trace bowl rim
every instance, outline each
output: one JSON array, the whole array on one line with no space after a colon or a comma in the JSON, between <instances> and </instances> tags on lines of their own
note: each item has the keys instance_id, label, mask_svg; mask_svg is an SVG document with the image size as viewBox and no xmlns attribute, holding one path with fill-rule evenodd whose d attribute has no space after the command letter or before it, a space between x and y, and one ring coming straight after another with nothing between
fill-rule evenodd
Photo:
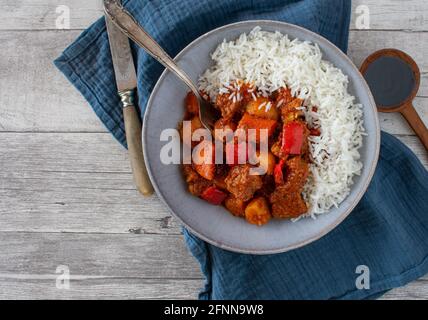
<instances>
[{"instance_id":1,"label":"bowl rim","mask_svg":"<svg viewBox=\"0 0 428 320\"><path fill-rule=\"evenodd\" d=\"M355 197L354 201L350 204L349 208L345 211L332 223L323 229L316 235L286 247L266 250L267 249L245 249L222 243L214 239L212 239L202 234L184 222L168 203L161 192L152 173L151 165L147 158L147 145L146 141L147 137L147 119L151 109L152 101L165 77L170 72L166 69L164 70L153 88L147 103L143 118L142 135L142 142L144 157L148 174L156 193L159 198L166 206L171 214L185 227L194 235L210 244L226 250L239 253L261 255L282 253L302 247L321 238L337 227L340 223L344 221L355 208L362 198L366 191L373 177L378 162L380 150L380 126L375 102L374 98L366 81L354 63L345 53L329 40L318 34L301 26L281 21L265 19L251 19L227 24L213 29L201 35L192 41L181 50L173 59L175 61L179 59L191 48L210 35L217 32L233 27L247 24L251 25L259 23L265 24L280 25L293 28L309 34L316 40L311 43L323 42L328 46L332 47L343 59L345 59L359 77L366 90L374 116L375 134L375 153L373 161L369 170L367 178L363 183L362 187Z\"/></svg>"}]
</instances>

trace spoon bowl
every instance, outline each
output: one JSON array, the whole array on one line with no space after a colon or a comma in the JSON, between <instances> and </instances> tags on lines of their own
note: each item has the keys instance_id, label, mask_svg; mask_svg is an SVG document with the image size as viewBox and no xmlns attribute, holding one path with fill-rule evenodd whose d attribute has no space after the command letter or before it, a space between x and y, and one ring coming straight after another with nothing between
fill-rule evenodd
<instances>
[{"instance_id":1,"label":"spoon bowl","mask_svg":"<svg viewBox=\"0 0 428 320\"><path fill-rule=\"evenodd\" d=\"M413 106L413 101L417 94L420 84L420 71L415 61L406 53L397 49L384 49L375 52L367 57L360 68L360 71L366 79L375 98L378 111L388 113L397 112L401 113L418 136L425 147L428 151L428 131L425 125Z\"/></svg>"}]
</instances>

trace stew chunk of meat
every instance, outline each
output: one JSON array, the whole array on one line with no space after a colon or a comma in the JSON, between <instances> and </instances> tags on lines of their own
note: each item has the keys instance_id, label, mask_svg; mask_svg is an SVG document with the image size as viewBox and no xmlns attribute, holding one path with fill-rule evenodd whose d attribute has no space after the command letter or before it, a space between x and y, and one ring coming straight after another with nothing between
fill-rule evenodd
<instances>
[{"instance_id":1,"label":"stew chunk of meat","mask_svg":"<svg viewBox=\"0 0 428 320\"><path fill-rule=\"evenodd\" d=\"M286 180L283 188L289 192L301 192L303 187L306 182L309 172L309 164L300 157L294 157L286 162L287 170Z\"/></svg>"},{"instance_id":2,"label":"stew chunk of meat","mask_svg":"<svg viewBox=\"0 0 428 320\"><path fill-rule=\"evenodd\" d=\"M237 216L244 217L245 213L245 208L246 206L244 201L234 197L235 196L228 196L230 197L226 198L224 203L226 208L234 215Z\"/></svg>"},{"instance_id":3,"label":"stew chunk of meat","mask_svg":"<svg viewBox=\"0 0 428 320\"><path fill-rule=\"evenodd\" d=\"M286 170L287 172L284 184L278 185L274 192L270 195L270 201L272 205L272 215L277 218L295 218L307 212L308 209L301 195L301 192L309 173L309 167L307 162L300 157L294 157L286 162Z\"/></svg>"},{"instance_id":4,"label":"stew chunk of meat","mask_svg":"<svg viewBox=\"0 0 428 320\"><path fill-rule=\"evenodd\" d=\"M303 112L302 111L298 109L302 104L302 100L298 98L296 98L285 104L284 103L281 107L281 117L284 124L288 123L289 122L297 120L298 118L303 116Z\"/></svg>"},{"instance_id":5,"label":"stew chunk of meat","mask_svg":"<svg viewBox=\"0 0 428 320\"><path fill-rule=\"evenodd\" d=\"M293 101L293 97L290 90L287 88L284 87L279 89L275 92L275 104L280 107L285 104L288 104L292 99Z\"/></svg>"},{"instance_id":6,"label":"stew chunk of meat","mask_svg":"<svg viewBox=\"0 0 428 320\"><path fill-rule=\"evenodd\" d=\"M226 120L230 120L234 115L241 107L243 102L230 99L230 94L219 94L216 99L216 103L215 105L218 110L220 110L222 117Z\"/></svg>"},{"instance_id":7,"label":"stew chunk of meat","mask_svg":"<svg viewBox=\"0 0 428 320\"><path fill-rule=\"evenodd\" d=\"M247 164L245 165L238 165L233 167L230 171L228 175L225 180L226 186L228 191L233 194L237 198L246 201L250 200L253 196L255 192L261 188L263 184L262 178L258 175L254 175L250 174L250 170L251 166Z\"/></svg>"},{"instance_id":8,"label":"stew chunk of meat","mask_svg":"<svg viewBox=\"0 0 428 320\"><path fill-rule=\"evenodd\" d=\"M184 164L186 165L183 165L183 171L188 187L190 193L196 196L200 196L204 190L208 187L212 185L212 183L202 177L193 169L192 165L188 164Z\"/></svg>"},{"instance_id":9,"label":"stew chunk of meat","mask_svg":"<svg viewBox=\"0 0 428 320\"><path fill-rule=\"evenodd\" d=\"M292 192L292 193L283 186L278 186L275 190L270 196L270 200L272 208L272 213L273 217L278 218L296 218L303 214L307 212L307 207L300 193L296 192Z\"/></svg>"}]
</instances>

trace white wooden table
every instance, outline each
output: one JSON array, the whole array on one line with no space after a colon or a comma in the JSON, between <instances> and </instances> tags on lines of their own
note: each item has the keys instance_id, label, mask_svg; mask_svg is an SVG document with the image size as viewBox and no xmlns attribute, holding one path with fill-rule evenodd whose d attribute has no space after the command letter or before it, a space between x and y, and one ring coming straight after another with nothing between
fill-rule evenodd
<instances>
[{"instance_id":1,"label":"white wooden table","mask_svg":"<svg viewBox=\"0 0 428 320\"><path fill-rule=\"evenodd\" d=\"M100 0L0 0L0 182L0 298L195 298L203 282L198 266L185 248L179 226L156 196L145 200L134 189L126 151L112 138L80 95L53 66L52 60L88 26L102 15ZM384 47L393 47L405 50L415 58L422 71L422 85L414 105L428 123L428 2L421 0L394 1L390 0L355 0L354 4L349 47L349 55L358 66L369 53ZM418 140L400 116L382 114L380 118L382 129L395 135L412 149L427 167L428 161L427 154ZM428 298L428 275L403 287L392 291L383 298ZM370 11L370 30L357 30L355 22L357 5L367 5ZM69 267L71 280L69 289L57 288L55 271L60 264ZM62 4L70 8L70 30L58 30L55 23L59 14L55 11Z\"/></svg>"}]
</instances>

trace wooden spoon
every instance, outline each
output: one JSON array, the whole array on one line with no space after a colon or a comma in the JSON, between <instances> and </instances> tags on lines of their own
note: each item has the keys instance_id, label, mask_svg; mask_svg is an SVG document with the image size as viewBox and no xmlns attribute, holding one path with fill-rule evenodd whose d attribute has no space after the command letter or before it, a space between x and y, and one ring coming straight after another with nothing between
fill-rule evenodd
<instances>
[{"instance_id":1,"label":"wooden spoon","mask_svg":"<svg viewBox=\"0 0 428 320\"><path fill-rule=\"evenodd\" d=\"M360 69L361 72L366 79L376 100L378 111L383 112L397 112L401 113L418 136L425 147L428 151L428 130L413 106L413 101L418 91L420 83L420 71L416 63L408 54L396 49L384 49L373 53L364 61Z\"/></svg>"}]
</instances>

